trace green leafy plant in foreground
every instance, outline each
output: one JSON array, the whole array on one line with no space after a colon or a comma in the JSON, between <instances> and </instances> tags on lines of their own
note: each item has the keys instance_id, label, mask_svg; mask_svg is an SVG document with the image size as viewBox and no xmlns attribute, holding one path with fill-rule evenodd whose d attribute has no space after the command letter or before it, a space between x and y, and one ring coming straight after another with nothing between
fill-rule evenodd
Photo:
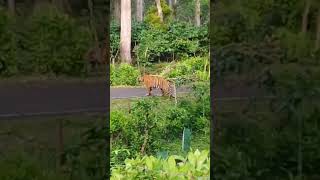
<instances>
[{"instance_id":1,"label":"green leafy plant in foreground","mask_svg":"<svg viewBox=\"0 0 320 180\"><path fill-rule=\"evenodd\" d=\"M210 171L210 164L209 151L201 151L197 150L194 152L189 152L187 157L175 156L170 156L166 159L157 158L153 156L138 157L135 159L126 159L125 166L118 166L113 169L112 172L111 180L134 179L143 179L178 180L191 179L195 178L210 179L209 175Z\"/></svg>"}]
</instances>

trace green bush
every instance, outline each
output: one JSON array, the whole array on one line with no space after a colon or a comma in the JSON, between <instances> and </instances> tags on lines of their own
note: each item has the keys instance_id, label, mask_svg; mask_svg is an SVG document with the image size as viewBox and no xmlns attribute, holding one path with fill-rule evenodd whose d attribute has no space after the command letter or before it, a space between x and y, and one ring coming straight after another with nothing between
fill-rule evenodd
<instances>
[{"instance_id":1,"label":"green bush","mask_svg":"<svg viewBox=\"0 0 320 180\"><path fill-rule=\"evenodd\" d=\"M109 154L100 150L106 148L107 143L109 143L109 139L107 139L107 127L99 125L95 125L90 127L85 131L80 134L81 139L80 142L67 146L64 151L63 158L65 161L64 166L66 170L67 175L73 179L82 180L90 179L95 180L104 179L108 178L105 172L106 162L105 160Z\"/></svg>"},{"instance_id":2,"label":"green bush","mask_svg":"<svg viewBox=\"0 0 320 180\"><path fill-rule=\"evenodd\" d=\"M140 22L132 21L132 48L136 58L138 62L143 63L150 63L160 61L177 59L188 56L201 55L208 53L208 43L209 45L208 36L208 32L207 27L196 27L190 23L176 22L172 22L168 24L166 29L153 28L145 22ZM111 47L111 51L112 57L119 55L120 27L116 22L111 22L110 37Z\"/></svg>"},{"instance_id":3,"label":"green bush","mask_svg":"<svg viewBox=\"0 0 320 180\"><path fill-rule=\"evenodd\" d=\"M5 76L9 76L18 73L18 69L17 64L16 62L18 58L17 45L17 38L14 29L14 25L15 19L9 16L8 16L7 12L0 7L0 55L1 53L0 60L0 75Z\"/></svg>"},{"instance_id":4,"label":"green bush","mask_svg":"<svg viewBox=\"0 0 320 180\"><path fill-rule=\"evenodd\" d=\"M193 133L203 132L207 132L210 122L210 115L209 86L207 83L208 88L202 88L202 86L195 90L194 95L179 99L179 102L176 107L173 101L167 100L161 101L157 98L150 98L139 100L131 105L131 113L126 113L122 111L111 111L111 120L110 129L113 149L129 149L131 155L139 152L146 136L149 137L146 146L146 153L154 153L164 145L160 144L169 140L175 140L182 135L183 129L185 127L191 129ZM146 131L148 131L147 136Z\"/></svg>"},{"instance_id":5,"label":"green bush","mask_svg":"<svg viewBox=\"0 0 320 180\"><path fill-rule=\"evenodd\" d=\"M110 24L110 49L111 53L110 51L112 57L113 57L114 59L117 54L118 53L119 55L120 39L120 25L114 21L113 20ZM132 33L134 33L133 31Z\"/></svg>"},{"instance_id":6,"label":"green bush","mask_svg":"<svg viewBox=\"0 0 320 180\"><path fill-rule=\"evenodd\" d=\"M284 55L284 60L282 61L289 62L303 62L310 61L310 59L313 59L311 56L313 52L313 45L312 41L308 36L301 33L294 33L287 29L281 28L275 32L275 36L279 38L281 43L281 48L283 48L285 54Z\"/></svg>"},{"instance_id":7,"label":"green bush","mask_svg":"<svg viewBox=\"0 0 320 180\"><path fill-rule=\"evenodd\" d=\"M157 7L155 6L151 6L147 12L145 18L145 22L149 24L152 28L153 27L157 29L161 29L163 30L167 29L168 20L169 22L171 19L171 10L169 6L167 4L165 0L160 0L160 2L163 14L163 18L164 22L161 22L159 15L158 17Z\"/></svg>"},{"instance_id":8,"label":"green bush","mask_svg":"<svg viewBox=\"0 0 320 180\"><path fill-rule=\"evenodd\" d=\"M74 20L68 16L61 13L55 8L48 6L40 6L26 22L24 31L20 33L22 47L21 48L21 56L24 58L18 61L18 66L22 73L50 74L82 75L86 73L87 62L82 59L89 46L91 41L89 29L77 25Z\"/></svg>"},{"instance_id":9,"label":"green bush","mask_svg":"<svg viewBox=\"0 0 320 180\"><path fill-rule=\"evenodd\" d=\"M146 29L141 31L140 37L140 41L135 48L135 51L138 61L143 63L150 62L162 61L168 59L170 60L182 58L188 56L202 55L208 52L208 30L204 27L198 28L191 24L185 23L174 22L169 24L168 30L154 29Z\"/></svg>"},{"instance_id":10,"label":"green bush","mask_svg":"<svg viewBox=\"0 0 320 180\"><path fill-rule=\"evenodd\" d=\"M35 8L31 15L25 18L8 16L4 10L0 9L0 53L3 54L0 59L0 75L4 76L36 74L53 75L84 76L86 75L88 71L87 67L89 63L84 60L84 56L92 42L91 32L87 27L79 25L75 20L59 11L52 6L43 4Z\"/></svg>"},{"instance_id":11,"label":"green bush","mask_svg":"<svg viewBox=\"0 0 320 180\"><path fill-rule=\"evenodd\" d=\"M24 153L8 153L7 152L6 157L1 157L0 166L1 170L0 171L0 179L5 180L24 180L45 179L50 180L61 179L65 179L67 178L57 175L57 173L53 170L44 170L44 167L39 164L39 161L31 157L30 154Z\"/></svg>"},{"instance_id":12,"label":"green bush","mask_svg":"<svg viewBox=\"0 0 320 180\"><path fill-rule=\"evenodd\" d=\"M117 22L113 21L112 20L110 27L110 45L111 55L114 59L115 58L119 57L120 51L119 53L120 43L120 26ZM136 45L140 43L142 37L141 34L142 31L147 30L150 28L145 22L142 22L132 21L131 31L132 35L131 33L132 46L131 44L132 49L134 49Z\"/></svg>"},{"instance_id":13,"label":"green bush","mask_svg":"<svg viewBox=\"0 0 320 180\"><path fill-rule=\"evenodd\" d=\"M126 63L123 63L119 65L110 65L110 76L111 84L112 86L123 85L128 85L133 86L138 84L138 78L140 75L140 71L136 68Z\"/></svg>"},{"instance_id":14,"label":"green bush","mask_svg":"<svg viewBox=\"0 0 320 180\"><path fill-rule=\"evenodd\" d=\"M111 111L110 118L111 119L113 120L111 121L110 122L110 133L113 134L117 133L122 130L124 130L127 126L128 122L128 118L125 114L124 112L120 111Z\"/></svg>"},{"instance_id":15,"label":"green bush","mask_svg":"<svg viewBox=\"0 0 320 180\"><path fill-rule=\"evenodd\" d=\"M209 66L210 68L208 57L191 57L193 58L188 58L184 60L177 62L176 64L170 65L166 68L165 68L161 74L162 75L169 78L188 78L192 80L205 81L209 80Z\"/></svg>"},{"instance_id":16,"label":"green bush","mask_svg":"<svg viewBox=\"0 0 320 180\"><path fill-rule=\"evenodd\" d=\"M156 158L152 156L137 157L136 159L127 159L125 162L125 167L115 167L112 172L111 180L132 179L152 179L167 180L179 179L183 180L199 178L204 179L210 179L210 160L208 151L201 151L196 150L195 152L189 152L187 157L175 156L170 156L166 159Z\"/></svg>"}]
</instances>

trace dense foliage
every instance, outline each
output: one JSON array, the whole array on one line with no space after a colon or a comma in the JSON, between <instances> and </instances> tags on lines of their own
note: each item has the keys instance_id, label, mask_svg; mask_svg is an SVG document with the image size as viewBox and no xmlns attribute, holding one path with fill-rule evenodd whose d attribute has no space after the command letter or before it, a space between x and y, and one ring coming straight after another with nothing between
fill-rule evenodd
<instances>
[{"instance_id":1,"label":"dense foliage","mask_svg":"<svg viewBox=\"0 0 320 180\"><path fill-rule=\"evenodd\" d=\"M0 43L1 54L5 54L1 58L1 63L0 74L5 76L24 74L43 74L62 75L60 74L77 76L86 75L87 62L83 58L90 44L91 39L90 31L86 27L78 25L72 18L60 12L56 9L50 6L42 6L34 10L33 14L31 15L23 22L20 17L15 18L7 16L7 13L1 10L0 15L2 33L0 38L2 43Z\"/></svg>"},{"instance_id":2,"label":"dense foliage","mask_svg":"<svg viewBox=\"0 0 320 180\"><path fill-rule=\"evenodd\" d=\"M210 66L208 57L191 57L193 58L188 58L184 60L180 61L176 63L170 64L164 68L164 69L161 73L162 76L170 78L178 78L182 79L182 78L191 80L196 81L204 81L209 80L209 68Z\"/></svg>"},{"instance_id":3,"label":"dense foliage","mask_svg":"<svg viewBox=\"0 0 320 180\"><path fill-rule=\"evenodd\" d=\"M165 30L157 28L150 27L147 23L140 23L134 22L132 28L132 49L134 53L137 62L144 63L150 63L168 61L179 59L190 56L203 55L208 53L208 29L206 26L202 26L199 28L189 23L181 22L173 22L168 24L168 28ZM111 52L113 57L119 56L120 26L116 23L112 21L111 32Z\"/></svg>"},{"instance_id":4,"label":"dense foliage","mask_svg":"<svg viewBox=\"0 0 320 180\"><path fill-rule=\"evenodd\" d=\"M143 142L145 137L141 136L141 134L146 134L145 130L149 130L147 135L149 140L147 146L147 152L153 153L161 147L159 143L160 140L171 139L179 136L182 132L184 127L190 128L193 132L199 132L209 127L209 89L208 84L199 84L194 87L194 98L190 99L186 98L179 100L179 104L175 107L174 102L166 100L167 101L160 101L160 99L142 99L132 105L132 110L128 113L121 110L115 110L111 111L111 120L110 129L112 140L115 141L114 147L130 147L132 150L139 151Z\"/></svg>"},{"instance_id":5,"label":"dense foliage","mask_svg":"<svg viewBox=\"0 0 320 180\"><path fill-rule=\"evenodd\" d=\"M131 86L139 84L138 83L138 79L140 76L140 71L136 68L128 64L124 63L123 64L117 65L110 65L110 78L111 84L112 86L123 85L131 85Z\"/></svg>"},{"instance_id":6,"label":"dense foliage","mask_svg":"<svg viewBox=\"0 0 320 180\"><path fill-rule=\"evenodd\" d=\"M209 133L209 119L210 113L209 88L208 83L200 83L195 85L191 95L186 97L180 98L176 106L172 100L157 98L149 98L138 100L131 105L129 110L123 108L119 109L113 109L111 112L110 123L111 145L112 150L111 157L111 166L119 168L130 158L135 158L141 154L154 155L166 152L176 152L176 155L183 155L184 153L181 149L177 151L173 151L173 149L167 146L177 141L180 142L184 128L187 128L191 130L193 135L199 135L208 137ZM135 169L140 167L132 167ZM144 175L139 173L137 174Z\"/></svg>"},{"instance_id":7,"label":"dense foliage","mask_svg":"<svg viewBox=\"0 0 320 180\"><path fill-rule=\"evenodd\" d=\"M155 5L150 7L147 12L145 18L145 22L149 24L151 26L157 29L161 29L165 30L167 27L167 23L171 21L172 19L171 14L172 11L168 5L165 0L160 0L160 2L163 14L163 22L161 22L160 18L158 15L157 7Z\"/></svg>"},{"instance_id":8,"label":"dense foliage","mask_svg":"<svg viewBox=\"0 0 320 180\"><path fill-rule=\"evenodd\" d=\"M286 64L290 63L309 64L316 64L319 57L319 49L315 48L316 40L317 22L314 16L309 16L309 22L305 33L301 31L302 27L302 16L305 7L303 1L294 0L292 1L264 1L249 0L245 1L235 1L234 3L230 1L218 2L213 16L216 20L211 23L210 29L212 36L211 42L215 49L216 58L220 60L219 70L226 72L231 70L225 66L233 67L233 72L240 72L239 68L244 66L252 70L263 67L271 63L276 64ZM310 8L310 15L316 13L316 8ZM319 5L314 3L315 7L319 7Z\"/></svg>"},{"instance_id":9,"label":"dense foliage","mask_svg":"<svg viewBox=\"0 0 320 180\"><path fill-rule=\"evenodd\" d=\"M312 3L305 33L303 29L303 15L305 11L307 1L291 0L272 1L242 0L222 1L217 2L213 16L216 21L212 21L210 28L211 40L215 66L214 70L224 82L231 80L244 81L259 86L277 98L275 100L251 101L247 104L243 102L231 102L220 109L219 107L226 103L222 103L215 112L217 124L215 131L214 169L216 179L230 180L237 179L319 179L318 167L319 141L318 125L319 121L319 84L317 78L318 70L319 48L316 47L318 26L319 22L316 17L320 8L318 1L308 1ZM224 108L230 108L230 112L223 112Z\"/></svg>"},{"instance_id":10,"label":"dense foliage","mask_svg":"<svg viewBox=\"0 0 320 180\"><path fill-rule=\"evenodd\" d=\"M196 150L195 152L189 152L186 158L179 156L170 156L166 159L158 158L151 156L138 157L134 159L126 159L124 167L115 167L111 176L111 180L131 179L152 179L169 180L178 179L184 180L196 178L206 179L210 179L209 171L210 167L210 160L208 151L201 151Z\"/></svg>"}]
</instances>

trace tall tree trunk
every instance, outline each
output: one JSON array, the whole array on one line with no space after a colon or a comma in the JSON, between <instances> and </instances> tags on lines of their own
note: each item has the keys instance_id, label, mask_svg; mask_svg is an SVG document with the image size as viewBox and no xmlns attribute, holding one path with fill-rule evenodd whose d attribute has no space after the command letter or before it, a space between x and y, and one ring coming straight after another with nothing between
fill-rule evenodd
<instances>
[{"instance_id":1,"label":"tall tree trunk","mask_svg":"<svg viewBox=\"0 0 320 180\"><path fill-rule=\"evenodd\" d=\"M317 50L319 50L320 42L320 7L318 8L317 23L316 37L315 48Z\"/></svg>"},{"instance_id":2,"label":"tall tree trunk","mask_svg":"<svg viewBox=\"0 0 320 180\"><path fill-rule=\"evenodd\" d=\"M143 20L143 16L144 4L143 0L136 0L136 17L138 22L142 22Z\"/></svg>"},{"instance_id":3,"label":"tall tree trunk","mask_svg":"<svg viewBox=\"0 0 320 180\"><path fill-rule=\"evenodd\" d=\"M173 1L172 4L172 15L174 19L176 17L177 5L177 0L171 0Z\"/></svg>"},{"instance_id":4,"label":"tall tree trunk","mask_svg":"<svg viewBox=\"0 0 320 180\"><path fill-rule=\"evenodd\" d=\"M63 0L63 3L65 11L70 14L72 13L72 10L69 0Z\"/></svg>"},{"instance_id":5,"label":"tall tree trunk","mask_svg":"<svg viewBox=\"0 0 320 180\"><path fill-rule=\"evenodd\" d=\"M7 4L9 12L13 15L15 15L15 0L7 0Z\"/></svg>"},{"instance_id":6,"label":"tall tree trunk","mask_svg":"<svg viewBox=\"0 0 320 180\"><path fill-rule=\"evenodd\" d=\"M90 23L91 29L93 33L95 42L96 42L97 45L98 43L98 36L95 26L95 24L93 10L93 4L92 0L88 0L87 3L88 3L88 7L90 16Z\"/></svg>"},{"instance_id":7,"label":"tall tree trunk","mask_svg":"<svg viewBox=\"0 0 320 180\"><path fill-rule=\"evenodd\" d=\"M311 0L305 0L305 4L304 9L302 20L302 32L305 33L307 32L308 20L308 18L310 10L311 4Z\"/></svg>"},{"instance_id":8,"label":"tall tree trunk","mask_svg":"<svg viewBox=\"0 0 320 180\"><path fill-rule=\"evenodd\" d=\"M63 4L62 0L52 0L52 2L58 9L63 11L64 9L63 8Z\"/></svg>"},{"instance_id":9,"label":"tall tree trunk","mask_svg":"<svg viewBox=\"0 0 320 180\"><path fill-rule=\"evenodd\" d=\"M171 9L173 8L173 2L172 1L174 0L168 0L168 4Z\"/></svg>"},{"instance_id":10,"label":"tall tree trunk","mask_svg":"<svg viewBox=\"0 0 320 180\"><path fill-rule=\"evenodd\" d=\"M132 63L131 54L131 0L121 0L121 25L120 44L120 54L122 62L125 62L130 64Z\"/></svg>"},{"instance_id":11,"label":"tall tree trunk","mask_svg":"<svg viewBox=\"0 0 320 180\"><path fill-rule=\"evenodd\" d=\"M195 0L195 25L199 27L200 27L201 23L200 16L201 12L200 7L200 0Z\"/></svg>"},{"instance_id":12,"label":"tall tree trunk","mask_svg":"<svg viewBox=\"0 0 320 180\"><path fill-rule=\"evenodd\" d=\"M120 23L121 17L121 0L113 0L113 15L115 19L116 22Z\"/></svg>"},{"instance_id":13,"label":"tall tree trunk","mask_svg":"<svg viewBox=\"0 0 320 180\"><path fill-rule=\"evenodd\" d=\"M161 0L154 0L156 1L156 5L158 13L159 18L160 16L160 21L163 22L163 13L161 5Z\"/></svg>"},{"instance_id":14,"label":"tall tree trunk","mask_svg":"<svg viewBox=\"0 0 320 180\"><path fill-rule=\"evenodd\" d=\"M71 13L71 7L68 0L52 0L52 3L60 10L67 13Z\"/></svg>"}]
</instances>

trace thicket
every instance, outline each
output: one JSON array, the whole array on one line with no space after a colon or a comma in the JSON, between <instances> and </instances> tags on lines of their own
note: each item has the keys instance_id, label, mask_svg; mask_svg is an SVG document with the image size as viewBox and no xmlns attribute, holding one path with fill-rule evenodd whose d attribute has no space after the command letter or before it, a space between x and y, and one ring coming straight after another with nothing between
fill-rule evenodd
<instances>
[{"instance_id":1,"label":"thicket","mask_svg":"<svg viewBox=\"0 0 320 180\"><path fill-rule=\"evenodd\" d=\"M211 41L213 47L214 69L219 78L235 77L239 78L246 75L246 81L259 86L276 97L276 100L264 101L263 112L257 112L256 106L240 107L235 108L231 114L220 113L216 111L216 119L219 125L215 130L215 146L213 158L216 163L213 167L216 179L319 179L318 167L319 141L319 120L319 91L316 70L318 66L319 52L315 47L315 37L316 25L315 16L309 16L309 22L306 34L301 32L302 15L304 10L304 1L295 0L273 1L265 1L248 0L244 1L230 1L218 2L215 6L214 20L210 27ZM315 3L310 14L315 14L318 7Z\"/></svg>"},{"instance_id":2,"label":"thicket","mask_svg":"<svg viewBox=\"0 0 320 180\"><path fill-rule=\"evenodd\" d=\"M170 156L164 159L151 156L138 157L134 159L126 159L124 167L120 167L114 168L112 173L111 180L132 179L154 179L167 180L179 179L184 180L196 178L206 179L210 179L210 160L208 151L201 151L196 150L195 152L189 152L186 157L178 156Z\"/></svg>"},{"instance_id":3,"label":"thicket","mask_svg":"<svg viewBox=\"0 0 320 180\"><path fill-rule=\"evenodd\" d=\"M110 129L112 153L111 158L111 166L118 166L123 165L125 158L136 157L140 154L156 154L167 150L165 144L181 138L184 128L187 128L191 130L193 134L202 134L209 133L210 116L209 85L209 83L194 85L193 94L187 97L179 98L177 106L171 100L161 100L157 98L148 98L140 100L132 104L130 112L122 110L112 110L110 120Z\"/></svg>"},{"instance_id":4,"label":"thicket","mask_svg":"<svg viewBox=\"0 0 320 180\"><path fill-rule=\"evenodd\" d=\"M172 62L167 64L163 64L163 67L157 67L154 65L150 67L156 68L158 74L166 78L171 78L175 81L177 86L193 82L204 82L209 81L210 77L209 71L210 63L208 57L193 57L189 58L186 58L177 62ZM146 72L144 73L155 74L151 72L150 68L132 66L125 63L119 64L110 64L110 80L112 86L123 85L127 85L132 86L139 85L138 78L143 74L144 70Z\"/></svg>"},{"instance_id":5,"label":"thicket","mask_svg":"<svg viewBox=\"0 0 320 180\"><path fill-rule=\"evenodd\" d=\"M178 60L182 58L193 56L202 56L208 54L209 41L208 40L208 26L203 26L199 28L189 23L181 22L172 22L168 24L168 28L164 30L162 29L151 27L147 22L140 23L134 22L132 26L132 51L134 52L134 56L137 62L148 65L148 64L156 62L170 62L173 60ZM114 58L119 54L120 28L118 24L112 21L111 32L110 31L111 39L111 51Z\"/></svg>"},{"instance_id":6,"label":"thicket","mask_svg":"<svg viewBox=\"0 0 320 180\"><path fill-rule=\"evenodd\" d=\"M273 2L274 1L264 1L249 0L245 1L235 1L235 4L230 1L218 2L216 10L213 16L216 21L213 21L210 26L210 32L212 35L211 43L214 48L215 61L217 65L217 69L220 73L227 72L239 73L263 68L271 64L285 65L295 63L303 65L317 65L319 57L319 49L315 49L316 22L314 16L309 17L308 31L305 33L301 32L301 28L302 16L305 4L298 0ZM311 14L314 14L315 9L311 9Z\"/></svg>"},{"instance_id":7,"label":"thicket","mask_svg":"<svg viewBox=\"0 0 320 180\"><path fill-rule=\"evenodd\" d=\"M139 78L141 74L140 70L135 67L125 63L117 65L110 65L110 79L111 83L109 83L113 86L122 85L129 85L133 86L138 84L138 78Z\"/></svg>"},{"instance_id":8,"label":"thicket","mask_svg":"<svg viewBox=\"0 0 320 180\"><path fill-rule=\"evenodd\" d=\"M2 9L0 9L0 51L1 55L0 64L0 75L5 76L35 74L58 75L66 75L77 76L86 75L88 62L84 61L84 55L91 45L92 39L91 33L87 27L79 25L76 20L69 16L64 14L53 7L45 5L36 8L31 15L26 18L8 16L8 13Z\"/></svg>"},{"instance_id":9,"label":"thicket","mask_svg":"<svg viewBox=\"0 0 320 180\"><path fill-rule=\"evenodd\" d=\"M316 81L310 80L309 76L299 74L294 81L283 83L278 81L271 87L275 89L275 96L278 98L269 102L265 102L264 113L255 113L256 109L250 105L245 112L235 110L232 116L220 113L216 116L220 124L216 131L216 148L214 153L215 165L215 175L217 179L286 179L298 179L300 176L306 179L315 179L319 178L319 172L315 169L319 169L319 159L317 155L319 153L319 144L320 140L318 123L320 122L318 101L320 96L320 92ZM302 171L299 171L299 167L302 167Z\"/></svg>"}]
</instances>

